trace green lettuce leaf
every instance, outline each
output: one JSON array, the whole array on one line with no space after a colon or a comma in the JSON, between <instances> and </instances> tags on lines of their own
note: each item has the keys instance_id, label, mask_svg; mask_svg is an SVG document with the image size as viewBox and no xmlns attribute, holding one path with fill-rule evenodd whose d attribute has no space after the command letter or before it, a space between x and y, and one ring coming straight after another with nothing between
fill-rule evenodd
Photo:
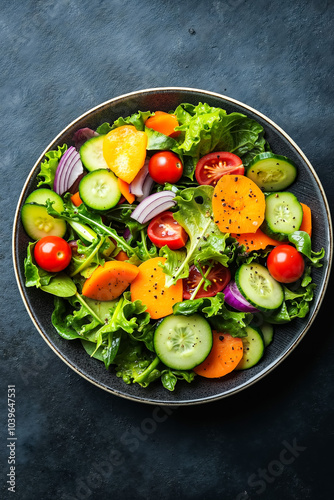
<instances>
[{"instance_id":1,"label":"green lettuce leaf","mask_svg":"<svg viewBox=\"0 0 334 500\"><path fill-rule=\"evenodd\" d=\"M51 189L53 189L54 180L57 167L60 159L67 149L67 145L65 144L62 146L58 146L57 150L50 151L45 154L46 159L41 163L41 167L40 171L37 176L38 183L36 187L47 186Z\"/></svg>"},{"instance_id":2,"label":"green lettuce leaf","mask_svg":"<svg viewBox=\"0 0 334 500\"><path fill-rule=\"evenodd\" d=\"M193 167L191 172L188 164L186 175L192 179L195 164L199 158L213 151L229 151L241 157L245 166L247 166L254 156L266 150L266 142L263 137L264 133L263 127L257 122L240 113L233 113L227 114L226 111L220 108L211 107L207 104L200 103L196 106L189 104L181 104L176 108L175 113L180 124L178 128L182 133L178 146L183 153L194 158Z\"/></svg>"}]
</instances>

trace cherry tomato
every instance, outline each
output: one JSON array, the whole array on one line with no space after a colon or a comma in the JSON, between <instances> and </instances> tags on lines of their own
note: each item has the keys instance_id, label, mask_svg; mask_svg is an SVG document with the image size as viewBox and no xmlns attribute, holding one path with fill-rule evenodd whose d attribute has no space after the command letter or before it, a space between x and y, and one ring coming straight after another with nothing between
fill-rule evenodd
<instances>
[{"instance_id":1,"label":"cherry tomato","mask_svg":"<svg viewBox=\"0 0 334 500\"><path fill-rule=\"evenodd\" d=\"M34 255L37 265L49 272L59 272L65 269L70 263L72 254L71 247L64 239L57 236L47 236L38 240L34 248Z\"/></svg>"},{"instance_id":2,"label":"cherry tomato","mask_svg":"<svg viewBox=\"0 0 334 500\"><path fill-rule=\"evenodd\" d=\"M166 211L153 218L147 229L147 234L152 243L156 245L159 249L165 245L167 245L170 249L175 250L182 248L188 240L188 235L181 225L174 219L172 212Z\"/></svg>"},{"instance_id":3,"label":"cherry tomato","mask_svg":"<svg viewBox=\"0 0 334 500\"><path fill-rule=\"evenodd\" d=\"M244 175L244 168L241 159L235 154L227 152L213 152L202 157L197 163L195 171L195 176L198 183L202 185L210 185L215 186L220 178L224 175L228 174L239 175Z\"/></svg>"},{"instance_id":4,"label":"cherry tomato","mask_svg":"<svg viewBox=\"0 0 334 500\"><path fill-rule=\"evenodd\" d=\"M287 244L282 244L273 249L268 256L267 261L267 267L272 277L277 281L283 283L291 283L297 281L303 274L305 265L303 257L301 253L297 251L295 247Z\"/></svg>"},{"instance_id":5,"label":"cherry tomato","mask_svg":"<svg viewBox=\"0 0 334 500\"><path fill-rule=\"evenodd\" d=\"M219 263L216 263L208 274L207 279L211 280L211 285L204 289L204 285L203 283L197 293L195 298L209 297L214 296L225 288L231 279L231 275L230 270ZM202 275L196 266L192 265L190 268L188 277L183 279L183 299L189 299L201 280L202 279ZM203 266L202 271L204 275L208 266Z\"/></svg>"},{"instance_id":6,"label":"cherry tomato","mask_svg":"<svg viewBox=\"0 0 334 500\"><path fill-rule=\"evenodd\" d=\"M183 171L183 165L181 161L177 155L169 151L162 151L155 154L150 158L148 167L149 169L149 173L153 180L159 184L163 184L167 182L171 183L175 183L181 178Z\"/></svg>"}]
</instances>

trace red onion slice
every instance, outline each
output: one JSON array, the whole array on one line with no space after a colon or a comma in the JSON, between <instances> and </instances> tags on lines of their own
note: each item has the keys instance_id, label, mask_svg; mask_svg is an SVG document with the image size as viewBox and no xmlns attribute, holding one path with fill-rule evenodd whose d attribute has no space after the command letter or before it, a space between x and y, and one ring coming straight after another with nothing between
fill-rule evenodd
<instances>
[{"instance_id":1,"label":"red onion slice","mask_svg":"<svg viewBox=\"0 0 334 500\"><path fill-rule=\"evenodd\" d=\"M148 167L149 160L146 160L143 167L140 170L130 185L130 192L137 197L141 197L143 194L143 186L145 182L146 178L149 174Z\"/></svg>"},{"instance_id":2,"label":"red onion slice","mask_svg":"<svg viewBox=\"0 0 334 500\"><path fill-rule=\"evenodd\" d=\"M54 190L57 194L61 195L68 191L75 181L84 171L82 163L79 154L73 146L70 146L61 158L57 167L55 175L54 186Z\"/></svg>"},{"instance_id":3,"label":"red onion slice","mask_svg":"<svg viewBox=\"0 0 334 500\"><path fill-rule=\"evenodd\" d=\"M225 298L225 302L233 308L239 311L243 312L247 312L254 313L259 311L249 303L243 296L240 292L237 286L235 281L230 281L223 291Z\"/></svg>"},{"instance_id":4,"label":"red onion slice","mask_svg":"<svg viewBox=\"0 0 334 500\"><path fill-rule=\"evenodd\" d=\"M143 192L142 196L138 197L138 201L140 202L146 198L150 194L154 181L150 175L147 175L147 176L144 182L142 190L143 190Z\"/></svg>"},{"instance_id":5,"label":"red onion slice","mask_svg":"<svg viewBox=\"0 0 334 500\"><path fill-rule=\"evenodd\" d=\"M88 140L93 137L99 135L98 133L91 129L87 127L77 130L73 136L73 141L75 145L76 150L79 151L81 146Z\"/></svg>"},{"instance_id":6,"label":"red onion slice","mask_svg":"<svg viewBox=\"0 0 334 500\"><path fill-rule=\"evenodd\" d=\"M170 208L176 204L174 199L176 194L171 191L164 191L152 194L145 198L136 208L131 215L132 218L143 224L147 222L160 213Z\"/></svg>"}]
</instances>

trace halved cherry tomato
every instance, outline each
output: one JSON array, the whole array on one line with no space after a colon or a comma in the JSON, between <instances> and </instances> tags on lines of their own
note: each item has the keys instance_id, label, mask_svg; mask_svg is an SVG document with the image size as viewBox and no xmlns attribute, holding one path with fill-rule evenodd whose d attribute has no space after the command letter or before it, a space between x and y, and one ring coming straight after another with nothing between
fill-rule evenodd
<instances>
[{"instance_id":1,"label":"halved cherry tomato","mask_svg":"<svg viewBox=\"0 0 334 500\"><path fill-rule=\"evenodd\" d=\"M210 185L215 186L220 178L224 175L228 174L239 175L244 175L244 167L240 158L235 154L227 152L213 152L202 157L197 163L195 171L195 176L198 183L202 185Z\"/></svg>"},{"instance_id":2,"label":"halved cherry tomato","mask_svg":"<svg viewBox=\"0 0 334 500\"><path fill-rule=\"evenodd\" d=\"M154 181L160 184L163 184L167 182L171 183L175 183L181 178L183 171L183 165L181 161L177 155L169 151L162 151L155 154L150 158L148 166L150 175Z\"/></svg>"},{"instance_id":3,"label":"halved cherry tomato","mask_svg":"<svg viewBox=\"0 0 334 500\"><path fill-rule=\"evenodd\" d=\"M72 255L72 251L70 246L64 239L57 236L47 236L38 240L34 248L34 255L37 265L49 272L59 272L65 269L70 263Z\"/></svg>"},{"instance_id":4,"label":"halved cherry tomato","mask_svg":"<svg viewBox=\"0 0 334 500\"><path fill-rule=\"evenodd\" d=\"M297 251L295 247L287 244L282 244L273 249L268 256L267 261L267 265L269 272L274 279L282 283L291 283L297 281L303 274L305 265L303 257L301 253Z\"/></svg>"},{"instance_id":5,"label":"halved cherry tomato","mask_svg":"<svg viewBox=\"0 0 334 500\"><path fill-rule=\"evenodd\" d=\"M231 275L230 270L219 263L216 263L208 274L207 279L211 281L211 285L204 289L204 283L199 289L195 298L210 297L215 296L216 294L224 289L231 279ZM183 299L190 299L192 295L202 278L202 275L196 266L192 265L189 272L189 276L183 279ZM209 266L203 266L202 271L204 275L208 267Z\"/></svg>"},{"instance_id":6,"label":"halved cherry tomato","mask_svg":"<svg viewBox=\"0 0 334 500\"><path fill-rule=\"evenodd\" d=\"M167 245L170 249L175 250L182 248L186 243L188 239L188 235L181 225L174 219L172 212L166 211L153 218L147 229L147 234L152 243L156 245L159 249L165 245Z\"/></svg>"}]
</instances>

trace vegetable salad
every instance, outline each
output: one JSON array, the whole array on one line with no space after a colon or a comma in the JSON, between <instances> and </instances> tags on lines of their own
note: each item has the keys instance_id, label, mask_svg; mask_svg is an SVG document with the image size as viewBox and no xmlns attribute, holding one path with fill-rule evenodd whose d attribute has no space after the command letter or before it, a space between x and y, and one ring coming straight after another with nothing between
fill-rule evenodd
<instances>
[{"instance_id":1,"label":"vegetable salad","mask_svg":"<svg viewBox=\"0 0 334 500\"><path fill-rule=\"evenodd\" d=\"M204 103L196 105L183 103L170 113L143 111L100 125L95 131L85 127L74 134L72 144L65 144L47 153L38 173L36 188L27 198L21 212L22 223L30 239L25 260L26 286L39 288L54 297L53 326L63 340L80 342L85 351L127 384L136 383L144 387L159 379L167 390L173 391L178 380L192 382L195 377L219 378L235 370L250 369L261 360L274 337L274 326L307 316L316 285L312 281L311 268L321 266L325 250L314 251L311 244L312 226L311 212L306 199L299 199L288 189L298 176L298 168L291 160L271 150L261 125L243 114L227 112Z\"/></svg>"}]
</instances>

